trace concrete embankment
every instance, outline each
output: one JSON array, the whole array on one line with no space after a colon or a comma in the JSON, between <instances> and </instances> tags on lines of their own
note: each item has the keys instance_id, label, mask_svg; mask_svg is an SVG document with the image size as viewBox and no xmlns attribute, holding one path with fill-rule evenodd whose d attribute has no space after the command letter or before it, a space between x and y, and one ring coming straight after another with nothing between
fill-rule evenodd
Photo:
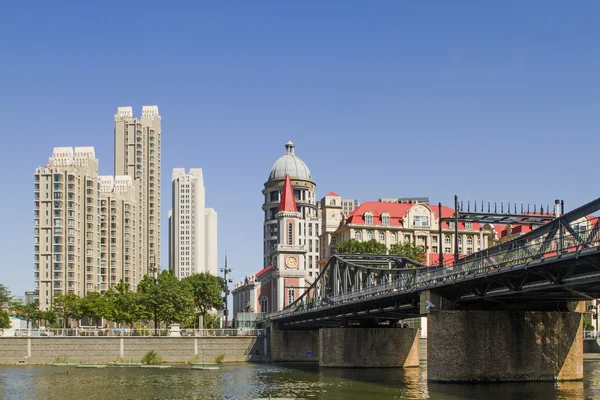
<instances>
[{"instance_id":1,"label":"concrete embankment","mask_svg":"<svg viewBox=\"0 0 600 400\"><path fill-rule=\"evenodd\" d=\"M12 338L8 337L0 338L0 364L15 364L19 363L38 364L52 363L58 358L65 358L72 361L102 363L114 361L119 357L139 361L148 350L153 349L159 353L165 362L179 363L190 361L195 358L200 360L213 361L217 356L224 355L224 362L267 361L268 342L266 336L248 337L68 337L25 338L21 337Z\"/></svg>"}]
</instances>

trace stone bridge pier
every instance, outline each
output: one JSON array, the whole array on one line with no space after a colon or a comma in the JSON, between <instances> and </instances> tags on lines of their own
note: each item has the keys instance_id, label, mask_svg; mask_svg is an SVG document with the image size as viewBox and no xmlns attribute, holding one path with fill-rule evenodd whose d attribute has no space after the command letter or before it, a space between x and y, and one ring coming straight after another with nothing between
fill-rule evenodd
<instances>
[{"instance_id":1,"label":"stone bridge pier","mask_svg":"<svg viewBox=\"0 0 600 400\"><path fill-rule=\"evenodd\" d=\"M421 312L427 315L427 358L428 380L452 382L485 381L537 381L578 380L583 378L583 361L582 318L583 304L565 304L561 311L493 310L477 310L451 309L450 302L430 292L423 292L421 296ZM425 300L428 300L434 307L425 308Z\"/></svg>"},{"instance_id":2,"label":"stone bridge pier","mask_svg":"<svg viewBox=\"0 0 600 400\"><path fill-rule=\"evenodd\" d=\"M419 367L419 329L378 327L368 328L322 328L318 330L280 330L276 324L272 324L270 334L271 357L272 361L318 361L320 366L327 367L363 368L367 367Z\"/></svg>"}]
</instances>

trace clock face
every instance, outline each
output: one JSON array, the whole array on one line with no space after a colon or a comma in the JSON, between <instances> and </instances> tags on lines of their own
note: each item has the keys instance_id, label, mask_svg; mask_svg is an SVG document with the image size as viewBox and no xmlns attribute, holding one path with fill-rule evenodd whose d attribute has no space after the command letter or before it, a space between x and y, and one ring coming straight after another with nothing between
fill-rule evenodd
<instances>
[{"instance_id":1,"label":"clock face","mask_svg":"<svg viewBox=\"0 0 600 400\"><path fill-rule=\"evenodd\" d=\"M298 261L296 257L292 256L288 256L286 259L285 263L287 267L291 269L299 267L298 266Z\"/></svg>"}]
</instances>

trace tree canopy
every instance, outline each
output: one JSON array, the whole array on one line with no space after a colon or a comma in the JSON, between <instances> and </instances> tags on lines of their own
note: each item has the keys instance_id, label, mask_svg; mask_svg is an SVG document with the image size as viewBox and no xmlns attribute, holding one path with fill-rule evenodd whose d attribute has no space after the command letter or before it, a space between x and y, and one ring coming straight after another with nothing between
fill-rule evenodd
<instances>
[{"instance_id":1,"label":"tree canopy","mask_svg":"<svg viewBox=\"0 0 600 400\"><path fill-rule=\"evenodd\" d=\"M426 256L424 248L422 246L418 246L409 241L392 245L389 251L389 255L396 255L400 256L422 263L426 262Z\"/></svg>"},{"instance_id":2,"label":"tree canopy","mask_svg":"<svg viewBox=\"0 0 600 400\"><path fill-rule=\"evenodd\" d=\"M227 289L224 279L207 273L201 273L199 274L194 274L184 279L183 282L189 287L196 313L202 316L204 321L208 322L207 315L212 309L220 310L223 305L222 293Z\"/></svg>"},{"instance_id":3,"label":"tree canopy","mask_svg":"<svg viewBox=\"0 0 600 400\"><path fill-rule=\"evenodd\" d=\"M11 292L8 289L5 285L1 284L0 285L0 307L4 304L10 302L12 298Z\"/></svg>"},{"instance_id":4,"label":"tree canopy","mask_svg":"<svg viewBox=\"0 0 600 400\"><path fill-rule=\"evenodd\" d=\"M362 242L355 239L348 240L337 243L336 248L337 254L367 254L382 255L386 254L402 256L409 259L422 263L426 262L426 257L424 249L422 246L418 246L411 242L405 242L392 245L389 251L387 250L386 245L373 239L365 242Z\"/></svg>"},{"instance_id":5,"label":"tree canopy","mask_svg":"<svg viewBox=\"0 0 600 400\"><path fill-rule=\"evenodd\" d=\"M222 293L227 289L222 278L205 273L192 275L180 281L168 271L163 271L155 278L147 274L138 284L137 291L131 291L128 283L121 281L104 293L91 292L82 298L73 293L55 296L49 310L41 310L38 302L27 304L14 302L10 303L10 311L23 317L28 321L47 321L53 324L58 314L63 320L63 327L66 327L69 320L79 321L84 317L94 321L104 319L132 327L137 322L156 321L156 328L176 322L185 327L195 326L198 315L203 315L206 327L216 327L218 320L217 316L209 313L214 310L220 310L223 305ZM0 297L7 302L11 299L10 292L0 284ZM0 314L0 319L5 318Z\"/></svg>"},{"instance_id":6,"label":"tree canopy","mask_svg":"<svg viewBox=\"0 0 600 400\"><path fill-rule=\"evenodd\" d=\"M140 297L141 311L143 315L144 319L154 319L158 323L163 322L168 325L174 322L179 322L185 325L192 322L193 314L193 303L190 291L186 284L180 281L170 272L165 270L159 274L156 280L152 277L147 275L141 280L138 286L138 290Z\"/></svg>"},{"instance_id":7,"label":"tree canopy","mask_svg":"<svg viewBox=\"0 0 600 400\"><path fill-rule=\"evenodd\" d=\"M9 315L7 311L3 310L0 309L0 329L7 329L11 327L11 325Z\"/></svg>"},{"instance_id":8,"label":"tree canopy","mask_svg":"<svg viewBox=\"0 0 600 400\"><path fill-rule=\"evenodd\" d=\"M359 241L355 239L350 239L350 240L339 242L336 246L336 250L338 254L369 254L382 255L387 253L387 249L385 244L377 241L374 239L364 242Z\"/></svg>"}]
</instances>

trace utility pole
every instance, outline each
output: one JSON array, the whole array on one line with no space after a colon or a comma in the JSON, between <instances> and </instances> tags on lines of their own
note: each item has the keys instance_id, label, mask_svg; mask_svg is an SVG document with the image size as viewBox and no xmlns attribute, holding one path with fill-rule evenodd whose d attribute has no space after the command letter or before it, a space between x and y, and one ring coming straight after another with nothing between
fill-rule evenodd
<instances>
[{"instance_id":1,"label":"utility pole","mask_svg":"<svg viewBox=\"0 0 600 400\"><path fill-rule=\"evenodd\" d=\"M220 269L223 273L225 284L225 294L223 298L224 306L225 325L225 329L229 328L228 327L228 296L230 293L228 284L232 281L228 278L228 274L232 271L229 267L228 269L227 260L227 256L225 256L225 267Z\"/></svg>"}]
</instances>

